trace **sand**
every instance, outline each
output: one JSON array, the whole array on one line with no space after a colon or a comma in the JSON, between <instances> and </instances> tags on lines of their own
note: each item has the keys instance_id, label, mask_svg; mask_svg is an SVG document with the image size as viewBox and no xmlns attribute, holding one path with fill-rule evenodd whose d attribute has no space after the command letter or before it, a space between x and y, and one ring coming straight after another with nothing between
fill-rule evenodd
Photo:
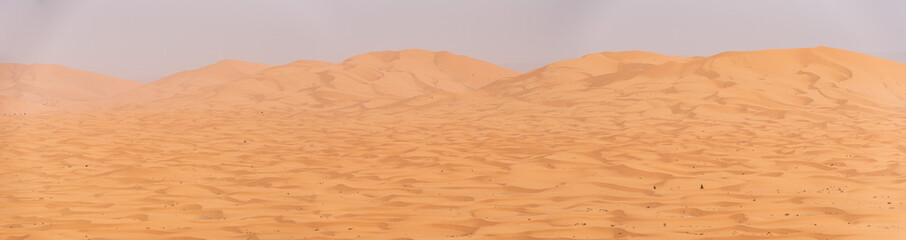
<instances>
[{"instance_id":1,"label":"sand","mask_svg":"<svg viewBox=\"0 0 906 240\"><path fill-rule=\"evenodd\" d=\"M114 98L104 101L98 104L105 106L103 109L120 109L126 106L132 106L167 98L181 95L209 87L226 83L255 74L263 70L274 66L264 64L234 60L223 60L216 63L197 69L180 72L116 95Z\"/></svg>"},{"instance_id":2,"label":"sand","mask_svg":"<svg viewBox=\"0 0 906 240\"><path fill-rule=\"evenodd\" d=\"M552 64L518 76L468 59L459 64L485 70L468 84L462 70L430 64L442 53L415 52L422 57L410 58L398 52L373 54L362 60L331 63L304 61L268 68L232 80L113 110L0 117L0 202L0 239L767 239L896 239L906 236L906 150L901 133L906 127L905 65L852 52L823 48L724 53L708 57L674 57L642 52L600 53ZM413 96L396 91L357 91L356 85L328 84L303 88L306 72L343 76L362 85L382 86L379 76L394 72L412 73L399 81L424 93ZM305 104L288 92L307 97L334 91L342 103ZM439 75L459 84L443 88L411 83L437 81ZM253 102L250 95L273 92ZM250 90L254 80L266 86ZM496 81L476 81L501 75Z\"/></svg>"},{"instance_id":3,"label":"sand","mask_svg":"<svg viewBox=\"0 0 906 240\"><path fill-rule=\"evenodd\" d=\"M411 98L428 94L467 93L499 79L515 76L519 73L483 61L447 52L436 52L414 49L399 51L372 52L352 57L339 63L331 63L305 60L265 69L257 73L240 76L234 80L197 89L175 88L168 90L171 94L163 98L152 98L141 101L112 101L128 103L117 109L143 111L150 109L224 111L239 108L250 108L284 112L313 111L373 109L390 105ZM190 77L183 82L194 82Z\"/></svg>"},{"instance_id":4,"label":"sand","mask_svg":"<svg viewBox=\"0 0 906 240\"><path fill-rule=\"evenodd\" d=\"M98 107L98 101L105 100L142 85L140 82L126 80L52 64L30 64L0 63L0 97L8 97L16 100L0 100L0 113L5 114L24 113L29 112L34 113L44 113L77 110L90 110Z\"/></svg>"}]
</instances>

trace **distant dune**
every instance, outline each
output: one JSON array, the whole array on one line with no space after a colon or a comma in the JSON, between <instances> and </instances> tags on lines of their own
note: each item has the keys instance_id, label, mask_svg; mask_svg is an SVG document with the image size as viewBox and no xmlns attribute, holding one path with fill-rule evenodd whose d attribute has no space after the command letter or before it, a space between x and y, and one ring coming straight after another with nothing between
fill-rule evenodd
<instances>
[{"instance_id":1,"label":"distant dune","mask_svg":"<svg viewBox=\"0 0 906 240\"><path fill-rule=\"evenodd\" d=\"M519 73L478 60L445 52L433 52L422 50L406 50L397 52L375 52L352 57L340 63L330 63L314 61L299 61L284 65L265 69L257 73L188 91L149 103L135 105L130 109L217 109L243 107L249 107L258 109L285 110L337 109L347 107L373 107L400 101L408 98L431 93L464 93L483 86L497 79L513 76ZM148 89L159 89L156 85Z\"/></svg>"},{"instance_id":2,"label":"distant dune","mask_svg":"<svg viewBox=\"0 0 906 240\"><path fill-rule=\"evenodd\" d=\"M181 72L144 85L134 82L53 65L3 64L3 87L0 94L28 103L48 106L44 108L17 108L44 112L48 110L120 109L139 110L208 109L246 107L278 110L327 110L409 106L462 98L466 101L476 101L470 96L481 95L522 99L527 102L554 105L597 104L602 101L631 98L623 103L636 103L632 100L644 95L646 103L658 108L687 109L694 105L750 105L756 108L781 109L793 107L834 108L844 105L871 108L905 106L906 86L897 80L906 77L903 64L866 55L833 48L818 47L803 49L787 49L741 52L727 52L708 57L677 57L639 51L605 52L553 63L523 74L464 56L449 53L418 50L375 52L352 57L340 63L331 63L305 60L277 66L231 60L226 60L198 69ZM669 98L683 98L681 102Z\"/></svg>"},{"instance_id":3,"label":"distant dune","mask_svg":"<svg viewBox=\"0 0 906 240\"><path fill-rule=\"evenodd\" d=\"M639 51L595 53L519 73L464 56L420 50L365 53L337 63L304 60L278 66L227 60L142 85L53 65L2 65L0 99L0 239L678 239L833 239L838 240L901 239L906 233L906 64L833 48L819 47L723 53L707 57L677 57Z\"/></svg>"},{"instance_id":4,"label":"distant dune","mask_svg":"<svg viewBox=\"0 0 906 240\"><path fill-rule=\"evenodd\" d=\"M496 82L484 90L503 96L517 97L528 101L567 104L586 102L594 103L619 98L649 99L655 101L667 101L663 98L674 98L678 103L746 104L765 105L770 108L803 107L828 108L840 106L847 102L862 106L906 107L906 88L900 79L906 78L906 65L857 53L823 47L818 48L773 50L747 52L728 52L705 58L691 58L669 57L645 52L627 52L592 54L581 58L554 63L521 76Z\"/></svg>"},{"instance_id":5,"label":"distant dune","mask_svg":"<svg viewBox=\"0 0 906 240\"><path fill-rule=\"evenodd\" d=\"M84 108L84 102L108 98L142 85L138 82L115 78L95 73L73 69L58 65L48 64L33 64L29 65L21 64L1 63L0 68L0 95L17 99L21 103L27 105L41 105L46 107L37 108L31 107L22 108L11 103L5 103L0 109L4 114L13 109L17 110L28 109L32 111L42 112L56 109L71 110Z\"/></svg>"},{"instance_id":6,"label":"distant dune","mask_svg":"<svg viewBox=\"0 0 906 240\"><path fill-rule=\"evenodd\" d=\"M225 60L197 69L180 72L152 82L131 90L106 101L106 104L110 107L116 107L146 103L170 97L178 96L194 92L204 88L226 83L255 74L272 66L263 64L233 60Z\"/></svg>"}]
</instances>

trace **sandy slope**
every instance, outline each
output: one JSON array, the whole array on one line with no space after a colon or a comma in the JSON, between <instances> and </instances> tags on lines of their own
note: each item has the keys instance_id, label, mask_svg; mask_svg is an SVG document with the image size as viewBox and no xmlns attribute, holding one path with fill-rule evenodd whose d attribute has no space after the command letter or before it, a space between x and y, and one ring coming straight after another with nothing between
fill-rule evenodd
<instances>
[{"instance_id":1,"label":"sandy slope","mask_svg":"<svg viewBox=\"0 0 906 240\"><path fill-rule=\"evenodd\" d=\"M381 54L339 64L307 61L266 69L249 77L202 89L218 91L210 96L193 93L164 99L139 111L31 116L3 116L0 121L0 201L0 239L574 239L896 239L906 236L906 149L901 132L906 131L905 65L850 52L827 48L731 52L708 57L680 58L641 52L601 53L553 64L519 76L499 80L474 91L459 77L448 89L418 84L427 94L411 97L395 91L367 91L339 83L314 86L328 81L306 75L319 73L350 81L369 79L367 86L379 87L370 73L406 72L413 65L398 63L407 57ZM241 94L273 92L257 102L292 103L292 89L306 89L297 95L334 91L356 101L379 97L404 100L368 108L361 102L336 111L310 109L302 111L249 103ZM182 99L193 108L170 109L152 108L158 104ZM200 109L201 104L230 101L232 108ZM401 77L395 83L425 79Z\"/></svg>"},{"instance_id":2,"label":"sandy slope","mask_svg":"<svg viewBox=\"0 0 906 240\"><path fill-rule=\"evenodd\" d=\"M225 60L197 69L180 72L157 80L126 92L122 93L111 99L104 101L103 105L114 108L130 105L136 105L154 101L165 98L186 94L207 87L218 85L252 75L273 66L264 64L234 60Z\"/></svg>"},{"instance_id":3,"label":"sandy slope","mask_svg":"<svg viewBox=\"0 0 906 240\"><path fill-rule=\"evenodd\" d=\"M16 98L0 95L0 114L9 115L15 114L20 115L27 115L27 113L41 113L50 111L52 108L48 106L41 104L20 100Z\"/></svg>"},{"instance_id":4,"label":"sandy slope","mask_svg":"<svg viewBox=\"0 0 906 240\"><path fill-rule=\"evenodd\" d=\"M87 109L85 102L108 98L139 86L140 82L120 79L85 71L73 69L58 65L48 64L32 64L28 65L22 64L0 63L0 95L16 99L24 106L4 107L4 109L26 109L37 110L37 108L25 106L36 104L46 106L40 110L45 111L56 109Z\"/></svg>"},{"instance_id":5,"label":"sandy slope","mask_svg":"<svg viewBox=\"0 0 906 240\"><path fill-rule=\"evenodd\" d=\"M412 97L430 93L464 93L481 87L497 79L517 75L518 73L486 62L447 52L436 52L414 49L399 51L374 52L352 57L340 63L331 63L315 61L300 61L267 69L253 75L200 89L149 103L130 106L130 109L219 109L248 108L289 111L318 109L322 110L344 108L373 108L389 104Z\"/></svg>"}]
</instances>

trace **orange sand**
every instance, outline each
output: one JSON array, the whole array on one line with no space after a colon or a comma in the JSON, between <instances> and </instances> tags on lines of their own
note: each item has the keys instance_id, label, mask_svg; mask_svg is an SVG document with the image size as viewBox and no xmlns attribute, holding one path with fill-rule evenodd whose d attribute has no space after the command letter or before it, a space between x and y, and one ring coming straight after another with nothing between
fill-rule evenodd
<instances>
[{"instance_id":1,"label":"orange sand","mask_svg":"<svg viewBox=\"0 0 906 240\"><path fill-rule=\"evenodd\" d=\"M170 76L170 83L150 83L81 109L103 109L58 112L0 117L0 239L795 239L898 239L906 236L906 85L906 65L851 52L821 48L722 53L711 57L682 58L642 52L601 53L556 63L522 75L460 55L414 50L365 54L340 63L304 61L274 67L234 61L219 70L195 69L197 76L220 76L192 86L192 76ZM27 104L29 100L6 96L1 103Z\"/></svg>"}]
</instances>

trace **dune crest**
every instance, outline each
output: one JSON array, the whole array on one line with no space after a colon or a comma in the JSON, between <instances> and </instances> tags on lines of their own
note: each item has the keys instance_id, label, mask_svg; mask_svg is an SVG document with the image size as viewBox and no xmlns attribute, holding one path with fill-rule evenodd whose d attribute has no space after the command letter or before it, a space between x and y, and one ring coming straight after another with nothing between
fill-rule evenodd
<instances>
[{"instance_id":1,"label":"dune crest","mask_svg":"<svg viewBox=\"0 0 906 240\"><path fill-rule=\"evenodd\" d=\"M858 108L873 111L899 111L906 108L906 87L900 79L906 78L906 69L903 64L848 51L823 47L803 49L787 49L741 52L727 52L708 57L682 58L661 57L645 53L647 62L608 57L604 54L595 54L551 64L523 75L496 82L480 90L491 96L517 98L528 102L551 106L570 106L593 109L633 109L664 113L684 113L701 107L708 108L715 106L727 109L780 110L809 111L822 109L829 113L841 108ZM641 53L622 53L639 55Z\"/></svg>"},{"instance_id":2,"label":"dune crest","mask_svg":"<svg viewBox=\"0 0 906 240\"><path fill-rule=\"evenodd\" d=\"M501 78L513 76L518 73L486 62L446 52L435 52L414 49L410 50L377 52L354 56L340 63L330 63L315 61L300 61L267 69L252 75L152 103L147 106L134 106L133 108L168 109L180 108L193 109L248 107L259 109L302 110L323 109L328 110L344 108L372 108L431 93L463 93L468 92Z\"/></svg>"},{"instance_id":3,"label":"dune crest","mask_svg":"<svg viewBox=\"0 0 906 240\"><path fill-rule=\"evenodd\" d=\"M104 105L108 107L116 107L146 103L162 99L181 95L202 89L206 87L214 86L225 83L244 77L255 74L273 66L257 63L240 61L236 60L224 60L198 69L185 71L174 74L149 83L105 101Z\"/></svg>"}]
</instances>

